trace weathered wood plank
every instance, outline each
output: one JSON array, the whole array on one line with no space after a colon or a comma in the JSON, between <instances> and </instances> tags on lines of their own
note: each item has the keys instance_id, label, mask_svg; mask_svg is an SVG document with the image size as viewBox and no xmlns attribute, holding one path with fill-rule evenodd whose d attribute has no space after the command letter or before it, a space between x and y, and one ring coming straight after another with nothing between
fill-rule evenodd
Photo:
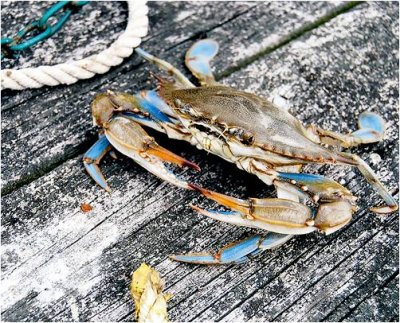
<instances>
[{"instance_id":1,"label":"weathered wood plank","mask_svg":"<svg viewBox=\"0 0 400 323\"><path fill-rule=\"evenodd\" d=\"M372 320L377 322L382 321L399 322L399 315L398 306L394 305L392 301L399 298L399 288L398 275L380 290L372 297L358 305L352 313L344 318L347 321L359 322L363 322L367 320ZM391 312L392 316L388 321L386 314L384 313Z\"/></svg>"},{"instance_id":2,"label":"weathered wood plank","mask_svg":"<svg viewBox=\"0 0 400 323\"><path fill-rule=\"evenodd\" d=\"M326 317L341 317L390 320L395 313L389 310L398 305L393 283L384 285L386 279L397 272L398 229L396 214L381 220L365 210L378 200L357 172L322 166L321 171L334 179L342 179L355 194L364 197L360 202L361 211L356 214L352 223L341 231L326 237L316 234L296 238L278 250L264 253L244 266L204 267L177 264L166 259L167 255L175 252L216 248L254 232L214 222L190 211L185 205L190 202L210 207L212 203L205 201L192 192L182 191L160 181L125 158L116 161L106 160L103 167L114 191L110 196L98 189L83 171L79 156L66 162L41 178L3 197L2 238L2 278L3 318L9 321L24 320L86 320L99 321L132 320L133 306L127 290L131 270L144 261L155 266L167 280L167 289L175 294L170 304L173 320L235 320L242 318L280 319L298 317L320 320ZM234 84L270 96L287 95L293 105L293 111L304 121L314 121L336 130L346 130L354 124L354 116L366 107L379 112L390 120L388 137L383 143L357 149L368 161L370 153L378 153L382 160L373 165L384 180L395 192L398 175L397 156L397 107L398 103L397 80L397 4L364 4L303 36L224 80L228 84ZM173 150L200 164L204 170L201 174L183 173L187 178L208 187L240 196L263 196L272 192L233 166L183 143L174 144ZM376 308L389 297L391 304L377 314L369 313L362 303L352 312L354 302L348 300L352 292L366 293L365 304L375 301ZM207 32L216 39L235 27L235 20ZM83 201L94 205L94 211L83 215L78 208ZM190 41L171 49L169 53L179 53L189 45ZM301 305L310 306L310 314L298 314ZM160 143L172 146L164 137L158 136ZM248 24L251 18L244 18L250 11L238 17ZM217 61L217 71L223 71L223 61ZM328 307L322 295L334 300ZM120 75L123 80L134 80L134 76ZM340 287L337 291L330 288L333 283ZM339 44L330 40L340 37Z\"/></svg>"},{"instance_id":3,"label":"weathered wood plank","mask_svg":"<svg viewBox=\"0 0 400 323\"><path fill-rule=\"evenodd\" d=\"M23 100L16 107L3 112L2 124L3 194L42 175L64 161L86 150L95 139L95 133L91 121L89 105L95 94L109 88L133 92L148 86L149 73L138 57L134 56L123 65L102 76L67 87L61 86L50 89L27 91L37 93L28 100ZM182 68L184 52L193 41L206 34L210 34L220 42L222 53L233 53L229 55L221 55L216 62L217 72L222 73L235 64L240 64L247 55L254 55L259 50L272 46L286 39L300 27L318 21L338 8L339 3L289 3L285 4L273 3L233 3L227 2L197 3L191 2L185 3L177 2L162 6L152 3L150 19L152 28L149 36L143 45L148 50L166 58L174 64ZM3 96L3 102L14 101L12 92ZM239 55L237 48L253 48ZM158 22L158 16L170 16L170 20L163 19ZM237 30L231 37L227 37L228 30ZM250 47L250 43L261 43L258 47Z\"/></svg>"},{"instance_id":4,"label":"weathered wood plank","mask_svg":"<svg viewBox=\"0 0 400 323\"><path fill-rule=\"evenodd\" d=\"M393 315L389 320L386 314L387 310L377 309L373 313L376 314L386 316L386 321L398 321L398 308L393 305L393 300L398 299L398 287L392 285L398 284L398 274L395 274L389 277L385 282L378 272L376 275L376 279L380 280L383 284L381 287L372 289L376 285L375 282L372 288L369 280L354 292L349 295L345 300L341 302L339 306L334 309L324 320L333 321L345 320L350 321L349 317L352 316L355 311L359 312L366 317L369 316L369 320L372 320L370 310L359 310L358 307L365 307L364 303L369 303L371 298L376 298L375 294L391 294L391 297L386 300L386 305L391 308L388 310L393 312ZM383 319L374 319L374 321L383 321ZM365 293L364 285L369 292ZM355 318L350 320L355 321ZM373 277L374 281L375 277Z\"/></svg>"}]
</instances>

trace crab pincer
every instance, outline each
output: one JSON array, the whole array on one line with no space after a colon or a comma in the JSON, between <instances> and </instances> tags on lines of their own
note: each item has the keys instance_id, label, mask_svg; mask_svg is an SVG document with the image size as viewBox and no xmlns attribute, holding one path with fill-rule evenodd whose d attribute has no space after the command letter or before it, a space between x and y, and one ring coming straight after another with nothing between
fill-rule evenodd
<instances>
[{"instance_id":1,"label":"crab pincer","mask_svg":"<svg viewBox=\"0 0 400 323\"><path fill-rule=\"evenodd\" d=\"M107 183L98 166L103 156L112 148L131 158L137 163L150 172L162 179L182 188L191 189L188 183L177 176L166 167L164 163L171 163L181 167L189 167L199 172L200 166L185 159L158 145L153 138L148 135L138 122L155 127L159 125L153 119L160 121L163 116L161 112L151 119L148 112L128 114L133 111L142 105L136 104L135 97L122 97L125 99L118 102L121 96L116 96L113 92L99 96L93 103L92 108L94 123L103 128L104 135L90 148L83 158L85 167L88 172L95 181L103 188L108 191L112 191Z\"/></svg>"},{"instance_id":2,"label":"crab pincer","mask_svg":"<svg viewBox=\"0 0 400 323\"><path fill-rule=\"evenodd\" d=\"M99 139L85 154L83 160L84 166L89 175L95 180L97 184L107 191L111 193L111 189L107 183L99 167L99 163L106 153L112 149L112 147L108 140L106 136L101 135Z\"/></svg>"},{"instance_id":3,"label":"crab pincer","mask_svg":"<svg viewBox=\"0 0 400 323\"><path fill-rule=\"evenodd\" d=\"M250 198L246 200L233 197L212 191L206 189L189 183L191 188L195 189L203 195L234 211L227 216L228 213L202 210L198 207L194 208L202 214L217 220L241 226L252 227L283 234L296 235L306 234L316 230L329 234L339 229L349 222L355 209L347 200L339 200L326 203L315 212L309 207L301 203L290 200L278 198Z\"/></svg>"}]
</instances>

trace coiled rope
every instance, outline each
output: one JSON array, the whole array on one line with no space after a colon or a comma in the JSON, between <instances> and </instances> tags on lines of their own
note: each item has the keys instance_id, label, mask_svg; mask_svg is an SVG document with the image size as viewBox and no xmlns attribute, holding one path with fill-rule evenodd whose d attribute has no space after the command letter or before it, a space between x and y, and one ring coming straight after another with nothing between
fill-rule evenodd
<instances>
[{"instance_id":1,"label":"coiled rope","mask_svg":"<svg viewBox=\"0 0 400 323\"><path fill-rule=\"evenodd\" d=\"M136 0L132 1L128 1L128 20L126 29L110 47L98 53L82 59L50 66L41 66L34 68L12 69L6 69L1 71L1 89L6 89L21 90L31 88L39 88L43 86L54 86L62 84L72 84L82 79L88 79L97 74L102 74L107 72L111 67L116 66L122 63L123 59L131 55L133 51L141 42L141 38L147 35L148 29L148 8L146 4L147 0Z\"/></svg>"}]
</instances>

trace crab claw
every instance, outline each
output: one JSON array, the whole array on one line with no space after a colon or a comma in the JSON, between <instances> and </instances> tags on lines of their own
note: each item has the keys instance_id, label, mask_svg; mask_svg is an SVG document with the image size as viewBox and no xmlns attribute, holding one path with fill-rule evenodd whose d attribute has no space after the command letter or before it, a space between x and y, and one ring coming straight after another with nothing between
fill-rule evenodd
<instances>
[{"instance_id":1,"label":"crab claw","mask_svg":"<svg viewBox=\"0 0 400 323\"><path fill-rule=\"evenodd\" d=\"M191 48L187 51L185 59L185 63L188 68L200 81L203 85L215 83L215 79L212 72L209 62L214 58L218 51L218 43L211 39L203 39L193 44Z\"/></svg>"},{"instance_id":2,"label":"crab claw","mask_svg":"<svg viewBox=\"0 0 400 323\"><path fill-rule=\"evenodd\" d=\"M105 135L112 146L123 154L131 158L140 165L152 173L160 178L180 187L190 189L189 184L176 176L164 166L164 162L172 163L182 167L189 167L199 171L200 167L196 164L189 161L165 149L157 144L152 137L148 136L141 126L135 122L124 117L115 117L108 123L104 125L105 131Z\"/></svg>"},{"instance_id":3,"label":"crab claw","mask_svg":"<svg viewBox=\"0 0 400 323\"><path fill-rule=\"evenodd\" d=\"M109 192L111 192L111 190L100 170L98 166L101 160L106 153L111 150L111 145L105 135L101 135L99 139L84 155L83 160L85 168L89 174L96 182L99 185L104 189Z\"/></svg>"},{"instance_id":4,"label":"crab claw","mask_svg":"<svg viewBox=\"0 0 400 323\"><path fill-rule=\"evenodd\" d=\"M316 230L321 231L326 234L332 233L343 227L351 220L355 208L348 200L339 200L327 203L322 203L319 207L314 217L311 209L305 205L294 201L278 198L269 198L261 199L251 198L244 200L232 197L205 189L196 185L188 184L191 188L199 192L203 195L234 211L235 212L221 212L210 210L204 210L196 206L191 207L200 213L216 220L236 225L261 229L277 233L289 235L295 235L306 234Z\"/></svg>"},{"instance_id":5,"label":"crab claw","mask_svg":"<svg viewBox=\"0 0 400 323\"><path fill-rule=\"evenodd\" d=\"M385 122L382 117L375 113L371 112L363 112L359 117L358 124L360 129L352 133L351 136L359 139L363 143L370 143L377 142L383 139L384 134L386 126L385 127Z\"/></svg>"},{"instance_id":6,"label":"crab claw","mask_svg":"<svg viewBox=\"0 0 400 323\"><path fill-rule=\"evenodd\" d=\"M202 214L217 220L241 226L256 228L283 234L307 234L317 229L312 218L312 210L308 207L300 203L290 200L275 198L269 198L261 199L251 198L244 200L232 197L205 189L196 185L188 184L191 188L199 192L206 197L213 200L226 207L237 212L228 213L212 211L206 211L194 206L194 208Z\"/></svg>"}]
</instances>

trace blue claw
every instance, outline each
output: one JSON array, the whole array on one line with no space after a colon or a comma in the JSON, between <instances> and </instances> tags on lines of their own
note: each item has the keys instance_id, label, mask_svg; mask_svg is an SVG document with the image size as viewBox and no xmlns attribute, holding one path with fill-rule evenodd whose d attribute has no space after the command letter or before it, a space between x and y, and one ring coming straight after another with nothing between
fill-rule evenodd
<instances>
[{"instance_id":1,"label":"blue claw","mask_svg":"<svg viewBox=\"0 0 400 323\"><path fill-rule=\"evenodd\" d=\"M358 123L360 129L371 129L377 132L382 135L384 134L385 130L385 122L381 116L375 113L371 112L363 112L359 117Z\"/></svg>"},{"instance_id":2,"label":"blue claw","mask_svg":"<svg viewBox=\"0 0 400 323\"><path fill-rule=\"evenodd\" d=\"M187 66L192 73L202 81L206 83L209 81L215 81L209 63L212 59L218 52L218 43L213 40L209 39L205 39L197 42L189 49L186 55L185 61Z\"/></svg>"},{"instance_id":3,"label":"blue claw","mask_svg":"<svg viewBox=\"0 0 400 323\"><path fill-rule=\"evenodd\" d=\"M111 190L107 183L98 166L103 156L111 149L111 145L105 135L101 135L99 139L86 153L83 158L85 168L89 174L96 182L99 185L105 190L110 192Z\"/></svg>"}]
</instances>

